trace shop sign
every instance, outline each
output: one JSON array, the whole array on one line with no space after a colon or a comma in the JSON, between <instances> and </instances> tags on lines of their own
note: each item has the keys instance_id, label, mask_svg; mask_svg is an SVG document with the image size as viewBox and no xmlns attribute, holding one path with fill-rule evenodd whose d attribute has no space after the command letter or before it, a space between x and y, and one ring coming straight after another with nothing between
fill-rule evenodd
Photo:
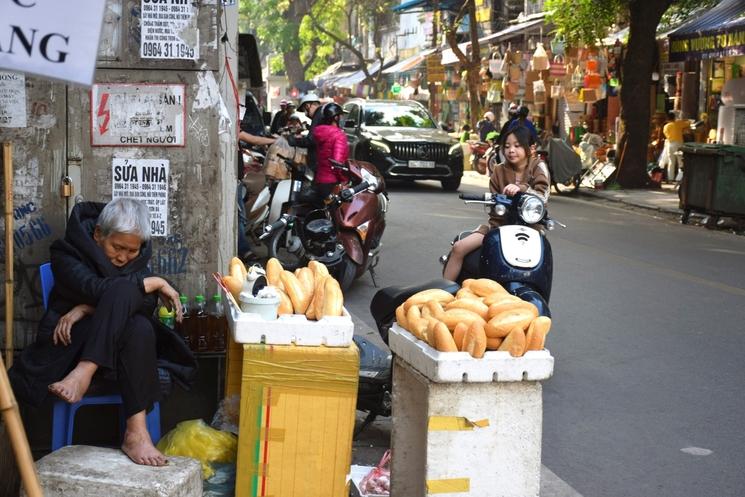
<instances>
[{"instance_id":1,"label":"shop sign","mask_svg":"<svg viewBox=\"0 0 745 497\"><path fill-rule=\"evenodd\" d=\"M185 145L185 86L181 84L94 84L91 93L91 146L151 146L172 147Z\"/></svg>"},{"instance_id":2,"label":"shop sign","mask_svg":"<svg viewBox=\"0 0 745 497\"><path fill-rule=\"evenodd\" d=\"M427 76L427 81L431 83L434 82L443 82L445 79L445 71L444 67L440 62L440 54L435 54L429 55L426 60Z\"/></svg>"},{"instance_id":3,"label":"shop sign","mask_svg":"<svg viewBox=\"0 0 745 497\"><path fill-rule=\"evenodd\" d=\"M137 199L147 205L150 214L151 236L156 237L166 237L168 232L168 199L169 159L142 159L112 158L112 198L124 197Z\"/></svg>"},{"instance_id":4,"label":"shop sign","mask_svg":"<svg viewBox=\"0 0 745 497\"><path fill-rule=\"evenodd\" d=\"M680 38L670 36L670 62L681 62L692 57L710 58L719 57L745 55L745 27L741 27L733 32L721 33L709 33L696 34Z\"/></svg>"},{"instance_id":5,"label":"shop sign","mask_svg":"<svg viewBox=\"0 0 745 497\"><path fill-rule=\"evenodd\" d=\"M34 74L55 79L90 85L93 79L105 2L100 0L65 0L63 8L58 0L0 0L2 16L0 23L0 68L21 72Z\"/></svg>"},{"instance_id":6,"label":"shop sign","mask_svg":"<svg viewBox=\"0 0 745 497\"><path fill-rule=\"evenodd\" d=\"M26 101L25 78L23 73L4 72L0 71L0 128L26 128Z\"/></svg>"},{"instance_id":7,"label":"shop sign","mask_svg":"<svg viewBox=\"0 0 745 497\"><path fill-rule=\"evenodd\" d=\"M191 0L141 0L141 39L140 54L141 58L164 59L182 59L195 60L199 58L199 32L197 24L198 3Z\"/></svg>"}]
</instances>

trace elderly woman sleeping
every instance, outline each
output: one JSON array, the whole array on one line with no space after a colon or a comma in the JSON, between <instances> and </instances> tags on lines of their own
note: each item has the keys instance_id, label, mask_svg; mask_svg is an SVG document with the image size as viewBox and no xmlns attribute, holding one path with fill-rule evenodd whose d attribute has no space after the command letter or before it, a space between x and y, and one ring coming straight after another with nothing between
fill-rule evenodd
<instances>
[{"instance_id":1,"label":"elderly woman sleeping","mask_svg":"<svg viewBox=\"0 0 745 497\"><path fill-rule=\"evenodd\" d=\"M136 464L159 466L167 463L166 458L154 446L146 427L146 412L161 397L156 362L156 335L152 318L159 297L167 307L176 309L178 322L182 318L178 292L163 278L152 275L147 266L151 254L149 213L146 205L134 199L118 198L105 205L91 202L79 203L73 208L64 239L57 240L50 247L52 269L55 281L47 310L41 320L35 343L26 348L9 373L16 396L30 404L40 406L49 393L73 404L85 395L96 372L115 378L121 393L127 423L122 449Z\"/></svg>"}]
</instances>

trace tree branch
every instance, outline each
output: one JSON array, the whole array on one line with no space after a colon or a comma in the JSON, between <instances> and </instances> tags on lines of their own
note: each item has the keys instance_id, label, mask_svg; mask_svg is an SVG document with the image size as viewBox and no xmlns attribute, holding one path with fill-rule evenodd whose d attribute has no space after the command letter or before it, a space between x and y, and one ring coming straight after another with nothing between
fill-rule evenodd
<instances>
[{"instance_id":1,"label":"tree branch","mask_svg":"<svg viewBox=\"0 0 745 497\"><path fill-rule=\"evenodd\" d=\"M303 63L303 68L304 72L308 72L307 71L313 63L317 57L318 53L317 48L318 50L319 40L313 39L309 48L309 53L308 58L304 64Z\"/></svg>"},{"instance_id":2,"label":"tree branch","mask_svg":"<svg viewBox=\"0 0 745 497\"><path fill-rule=\"evenodd\" d=\"M366 79L372 79L367 66L363 53L351 43L338 35L330 31L321 25L313 15L309 13L309 17L315 28L349 50L357 57L360 62L361 69L365 75ZM382 63L381 66L378 71L382 70Z\"/></svg>"}]
</instances>

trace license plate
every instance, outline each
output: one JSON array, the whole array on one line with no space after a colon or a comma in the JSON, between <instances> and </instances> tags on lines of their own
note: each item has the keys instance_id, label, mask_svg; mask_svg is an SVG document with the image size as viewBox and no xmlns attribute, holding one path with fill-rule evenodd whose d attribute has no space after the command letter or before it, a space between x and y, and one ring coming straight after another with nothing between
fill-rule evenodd
<instances>
[{"instance_id":1,"label":"license plate","mask_svg":"<svg viewBox=\"0 0 745 497\"><path fill-rule=\"evenodd\" d=\"M411 160L408 163L408 167L413 168L434 168L435 166L435 162L433 161Z\"/></svg>"}]
</instances>

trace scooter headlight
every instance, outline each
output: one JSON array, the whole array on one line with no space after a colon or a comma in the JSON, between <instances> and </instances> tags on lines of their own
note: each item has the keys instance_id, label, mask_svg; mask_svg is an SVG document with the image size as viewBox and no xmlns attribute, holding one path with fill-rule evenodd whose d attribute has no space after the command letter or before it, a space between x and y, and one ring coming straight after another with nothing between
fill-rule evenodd
<instances>
[{"instance_id":1,"label":"scooter headlight","mask_svg":"<svg viewBox=\"0 0 745 497\"><path fill-rule=\"evenodd\" d=\"M545 205L541 199L532 195L526 195L522 197L519 209L520 216L526 224L535 224L541 221L545 214Z\"/></svg>"}]
</instances>

